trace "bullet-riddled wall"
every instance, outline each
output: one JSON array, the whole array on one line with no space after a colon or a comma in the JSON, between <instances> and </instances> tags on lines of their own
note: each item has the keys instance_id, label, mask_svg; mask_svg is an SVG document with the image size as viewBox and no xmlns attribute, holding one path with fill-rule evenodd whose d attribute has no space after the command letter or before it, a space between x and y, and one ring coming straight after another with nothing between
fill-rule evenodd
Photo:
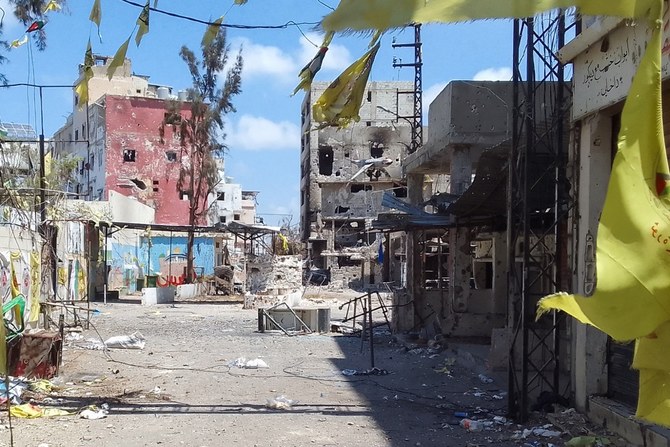
<instances>
[{"instance_id":1,"label":"bullet-riddled wall","mask_svg":"<svg viewBox=\"0 0 670 447\"><path fill-rule=\"evenodd\" d=\"M362 267L371 260L354 249L358 247L362 253L376 237L368 233L369 223L385 210L381 205L383 192L389 191L399 197L406 197L406 189L402 183L401 162L406 157L411 139L410 119L413 114L413 84L409 82L370 82L367 87L360 112L361 120L344 129L330 128L318 129L318 123L311 121L311 106L329 84L316 82L304 100L302 113L303 135L301 148L301 232L303 240L307 245L310 264L320 268L331 268L331 276L338 278L338 283L364 284L383 280L378 274L374 279L373 269ZM369 159L388 159L384 166L361 169ZM344 269L340 273L332 269Z\"/></svg>"}]
</instances>

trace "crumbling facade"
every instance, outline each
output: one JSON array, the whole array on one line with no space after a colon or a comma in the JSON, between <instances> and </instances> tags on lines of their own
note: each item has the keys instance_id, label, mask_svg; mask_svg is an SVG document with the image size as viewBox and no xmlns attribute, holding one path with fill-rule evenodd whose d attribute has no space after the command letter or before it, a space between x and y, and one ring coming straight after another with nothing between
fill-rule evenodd
<instances>
[{"instance_id":1,"label":"crumbling facade","mask_svg":"<svg viewBox=\"0 0 670 447\"><path fill-rule=\"evenodd\" d=\"M127 59L109 81L105 72L112 58L96 56L96 64L93 68L94 77L89 81L89 104L84 108L75 96L75 108L64 126L53 137L53 152L56 159L69 154L80 160L75 182L65 185L66 190L77 198L88 200L108 200L111 190L132 198L155 209L155 224L188 225L188 208L193 192L178 188L179 171L190 163L187 152L183 150L172 126L167 125L161 138L160 130L166 111L167 101L175 99L186 100L186 91L181 91L174 95L171 87L149 84L149 77L132 74L131 62ZM214 212L198 224L215 223L241 213L240 186L227 184L223 175L215 193L201 197ZM189 110L185 105L181 116L188 116ZM227 204L223 207L218 207L220 199Z\"/></svg>"},{"instance_id":2,"label":"crumbling facade","mask_svg":"<svg viewBox=\"0 0 670 447\"><path fill-rule=\"evenodd\" d=\"M382 209L382 196L385 191L392 191L398 197L406 197L406 192L400 167L408 151L411 135L411 125L409 119L413 114L413 84L409 82L369 82L360 112L360 121L345 129L321 128L311 119L311 105L327 87L328 83L314 83L303 103L302 113L301 172L301 236L307 247L307 268L329 271L330 282L338 286L355 288L384 281L382 270L376 262L378 250L373 249L383 242L381 235L370 231L370 223Z\"/></svg>"},{"instance_id":3,"label":"crumbling facade","mask_svg":"<svg viewBox=\"0 0 670 447\"><path fill-rule=\"evenodd\" d=\"M512 82L481 82L453 81L441 92L430 106L429 119L429 138L423 147L407 157L402 166L407 175L408 201L420 213L429 212L428 217L418 213L415 222L408 224L407 251L406 294L397 294L396 301L400 306L394 318L397 331L419 330L427 336L437 334L490 337L493 329L504 327L507 301L507 251L505 227L507 146L505 142L510 138ZM448 218L441 224L431 217Z\"/></svg>"}]
</instances>

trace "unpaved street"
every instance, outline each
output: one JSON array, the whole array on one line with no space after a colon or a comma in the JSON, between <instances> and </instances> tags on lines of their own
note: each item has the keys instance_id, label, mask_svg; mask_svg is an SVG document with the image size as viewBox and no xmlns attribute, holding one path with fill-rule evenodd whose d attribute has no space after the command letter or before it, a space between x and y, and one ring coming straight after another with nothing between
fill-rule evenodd
<instances>
[{"instance_id":1,"label":"unpaved street","mask_svg":"<svg viewBox=\"0 0 670 447\"><path fill-rule=\"evenodd\" d=\"M49 397L34 395L36 403L76 411L86 406L108 404L110 413L104 419L86 420L77 415L35 419L13 419L14 445L21 446L210 446L418 446L522 445L535 437L520 441L510 439L519 426L498 424L478 432L468 432L458 424L453 412L462 411L490 420L496 415L504 415L506 403L500 390L502 379L484 385L477 376L485 365L475 345L471 353L449 347L438 352L422 348L410 350L393 341L389 333L379 333L375 346L376 366L389 371L388 375L344 376L342 369L366 370L371 366L367 344L361 349L361 338L337 334L288 337L280 333L257 333L257 311L243 310L239 304L185 303L152 307L129 303L96 305L100 312L91 318L94 327L83 333L84 338L107 337L141 332L147 340L144 350L90 350L75 346L85 344L85 339L67 344L60 376L54 381L62 388ZM228 366L239 357L264 359L269 369L245 369ZM270 409L267 402L279 396L296 401L289 409ZM9 430L1 432L0 445L9 445ZM560 438L551 441L561 446Z\"/></svg>"}]
</instances>

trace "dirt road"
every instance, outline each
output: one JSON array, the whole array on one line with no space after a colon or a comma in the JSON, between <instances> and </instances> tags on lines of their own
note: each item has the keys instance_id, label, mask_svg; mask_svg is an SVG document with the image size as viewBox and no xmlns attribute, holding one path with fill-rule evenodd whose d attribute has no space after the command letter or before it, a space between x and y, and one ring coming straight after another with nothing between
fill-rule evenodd
<instances>
[{"instance_id":1,"label":"dirt road","mask_svg":"<svg viewBox=\"0 0 670 447\"><path fill-rule=\"evenodd\" d=\"M562 445L561 438L529 437L523 441L511 439L519 426L494 423L482 431L470 432L460 426L454 412L466 412L488 421L506 412L502 380L484 385L477 376L483 366L482 358L447 348L438 352L422 348L410 349L393 342L389 333L379 333L375 339L375 365L389 375L343 375L345 369L364 371L370 368L369 348L359 338L334 334L289 337L279 333L257 333L256 311L249 311L236 304L186 303L149 307L125 303L98 305L99 313L91 318L92 328L83 334L84 338L103 338L140 332L147 340L143 350L112 350L105 352L66 345L60 377L56 381L62 388L47 399L35 395L36 403L76 411L86 406L108 404L110 413L103 419L87 420L77 415L35 419L13 419L14 446L68 447L81 446L264 446L427 446L522 445L535 439ZM269 369L244 369L229 365L240 357L264 360ZM288 409L268 408L268 403L279 396L295 401ZM0 445L10 445L8 429L0 431Z\"/></svg>"}]
</instances>

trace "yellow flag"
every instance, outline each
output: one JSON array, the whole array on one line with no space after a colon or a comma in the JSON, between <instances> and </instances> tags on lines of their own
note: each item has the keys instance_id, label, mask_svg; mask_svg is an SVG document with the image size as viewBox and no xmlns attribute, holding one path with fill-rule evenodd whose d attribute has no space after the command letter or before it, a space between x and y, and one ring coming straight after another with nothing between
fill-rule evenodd
<instances>
[{"instance_id":1,"label":"yellow flag","mask_svg":"<svg viewBox=\"0 0 670 447\"><path fill-rule=\"evenodd\" d=\"M136 36L135 40L137 46L139 46L143 36L149 32L149 17L150 11L149 0L147 0L146 4L143 8L136 22L139 27Z\"/></svg>"},{"instance_id":2,"label":"yellow flag","mask_svg":"<svg viewBox=\"0 0 670 447\"><path fill-rule=\"evenodd\" d=\"M94 62L90 40L89 40L85 54L83 72L83 78L75 88L75 92L77 96L79 109L81 109L87 105L89 101L88 86L90 80L93 76L93 68Z\"/></svg>"},{"instance_id":3,"label":"yellow flag","mask_svg":"<svg viewBox=\"0 0 670 447\"><path fill-rule=\"evenodd\" d=\"M380 45L378 41L369 51L351 65L337 78L332 82L313 106L312 118L323 126L330 126L345 127L353 121L359 121L360 117L358 113L362 102L365 89L372 65Z\"/></svg>"},{"instance_id":4,"label":"yellow flag","mask_svg":"<svg viewBox=\"0 0 670 447\"><path fill-rule=\"evenodd\" d=\"M17 48L23 45L28 42L28 38L27 34L20 39L13 40L10 44L10 47L13 48Z\"/></svg>"},{"instance_id":5,"label":"yellow flag","mask_svg":"<svg viewBox=\"0 0 670 447\"><path fill-rule=\"evenodd\" d=\"M100 27L101 17L101 9L100 0L95 0L93 5L89 16L89 20L97 25L98 29Z\"/></svg>"},{"instance_id":6,"label":"yellow flag","mask_svg":"<svg viewBox=\"0 0 670 447\"><path fill-rule=\"evenodd\" d=\"M61 5L57 2L55 0L51 0L44 6L43 10L43 14L44 13L51 11L60 11L61 9Z\"/></svg>"},{"instance_id":7,"label":"yellow flag","mask_svg":"<svg viewBox=\"0 0 670 447\"><path fill-rule=\"evenodd\" d=\"M614 160L609 186L598 230L597 245L597 288L591 298L562 294L550 296L540 301L540 312L555 309L563 310L583 322L597 327L617 340L631 340L650 335L663 323L670 320L670 275L665 274L670 268L670 200L665 180L670 178L664 145L661 100L661 28L653 22L654 30L634 79L622 113L618 150Z\"/></svg>"},{"instance_id":8,"label":"yellow flag","mask_svg":"<svg viewBox=\"0 0 670 447\"><path fill-rule=\"evenodd\" d=\"M203 36L201 44L204 47L208 45L215 39L219 32L223 21L225 16L222 16L208 26Z\"/></svg>"},{"instance_id":9,"label":"yellow flag","mask_svg":"<svg viewBox=\"0 0 670 447\"><path fill-rule=\"evenodd\" d=\"M30 253L30 278L31 282L30 287L30 305L29 322L35 322L39 320L40 307L40 256L38 252L34 251Z\"/></svg>"},{"instance_id":10,"label":"yellow flag","mask_svg":"<svg viewBox=\"0 0 670 447\"><path fill-rule=\"evenodd\" d=\"M558 8L579 7L581 15L604 15L633 18L646 16L657 0L484 0L341 0L337 8L323 19L322 26L324 30L329 31L384 29L399 27L412 23L455 22L483 19L531 17L539 13Z\"/></svg>"},{"instance_id":11,"label":"yellow flag","mask_svg":"<svg viewBox=\"0 0 670 447\"><path fill-rule=\"evenodd\" d=\"M90 13L89 18L90 21L96 24L100 41L102 42L102 38L100 29L101 17L101 9L100 0L95 0Z\"/></svg>"},{"instance_id":12,"label":"yellow flag","mask_svg":"<svg viewBox=\"0 0 670 447\"><path fill-rule=\"evenodd\" d=\"M115 54L111 62L108 66L107 73L108 79L111 80L117 68L123 65L129 44L130 40L130 36L119 48Z\"/></svg>"}]
</instances>

